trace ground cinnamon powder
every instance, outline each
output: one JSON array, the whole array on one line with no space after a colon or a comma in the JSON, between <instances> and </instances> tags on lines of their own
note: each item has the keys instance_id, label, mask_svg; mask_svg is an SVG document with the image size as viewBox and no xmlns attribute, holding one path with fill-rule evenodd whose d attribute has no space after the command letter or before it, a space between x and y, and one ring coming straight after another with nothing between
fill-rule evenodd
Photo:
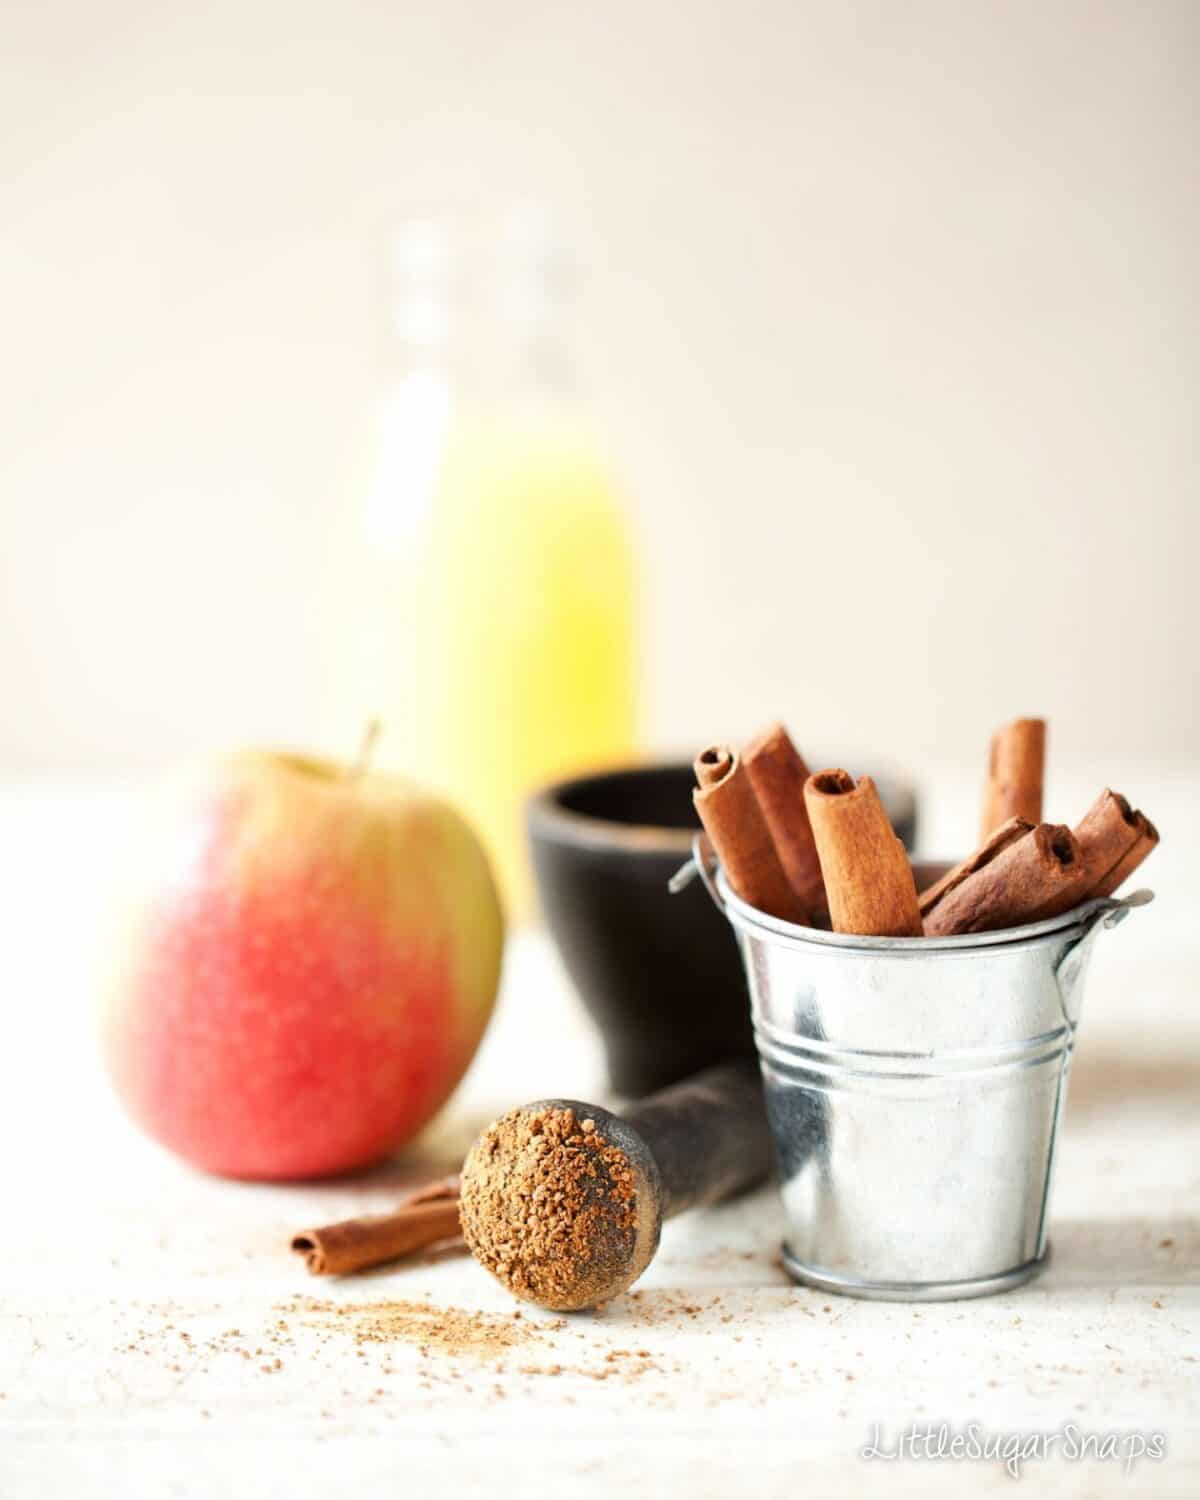
<instances>
[{"instance_id":1,"label":"ground cinnamon powder","mask_svg":"<svg viewBox=\"0 0 1200 1500\"><path fill-rule=\"evenodd\" d=\"M633 1253L637 1227L635 1175L625 1152L605 1139L591 1118L578 1119L569 1107L548 1107L538 1110L514 1110L490 1126L472 1148L463 1169L460 1210L463 1232L474 1256L516 1295L563 1311L594 1304L599 1289L610 1285L615 1268L626 1267Z\"/></svg>"}]
</instances>

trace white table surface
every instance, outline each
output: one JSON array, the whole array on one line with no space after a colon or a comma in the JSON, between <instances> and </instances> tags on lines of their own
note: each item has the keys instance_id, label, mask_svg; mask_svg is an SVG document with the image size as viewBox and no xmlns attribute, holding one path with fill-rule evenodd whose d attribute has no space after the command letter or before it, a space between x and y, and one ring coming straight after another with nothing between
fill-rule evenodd
<instances>
[{"instance_id":1,"label":"white table surface","mask_svg":"<svg viewBox=\"0 0 1200 1500\"><path fill-rule=\"evenodd\" d=\"M1056 1181L1049 1271L1021 1291L976 1302L908 1307L839 1299L790 1284L777 1262L782 1217L772 1191L671 1222L638 1296L562 1321L516 1305L471 1261L457 1257L330 1283L311 1280L285 1247L297 1227L391 1204L400 1186L451 1165L479 1126L506 1106L552 1092L595 1097L604 1089L600 1048L543 935L531 928L511 941L499 1011L465 1084L422 1141L391 1164L350 1182L282 1188L232 1184L198 1175L140 1137L119 1114L95 1065L88 1014L112 848L120 839L130 787L84 780L12 784L0 791L0 907L5 915L5 1025L0 1074L3 1180L0 1247L0 1500L61 1497L390 1495L1001 1493L1011 1482L998 1463L862 1459L874 1423L888 1448L911 1423L945 1422L1003 1436L1050 1432L1166 1434L1166 1460L1135 1465L1054 1457L1026 1466L1024 1482L1060 1495L1200 1493L1200 1014L1200 938L1192 915L1200 880L1200 807L1192 777L1135 765L1105 768L1161 824L1165 843L1144 873L1160 899L1103 940L1092 968ZM519 1341L499 1353L419 1347L404 1336L363 1344L354 1333L398 1299L480 1312ZM971 826L975 776L948 772L926 786L925 849L952 849ZM1096 778L1059 776L1063 811L1085 807Z\"/></svg>"}]
</instances>

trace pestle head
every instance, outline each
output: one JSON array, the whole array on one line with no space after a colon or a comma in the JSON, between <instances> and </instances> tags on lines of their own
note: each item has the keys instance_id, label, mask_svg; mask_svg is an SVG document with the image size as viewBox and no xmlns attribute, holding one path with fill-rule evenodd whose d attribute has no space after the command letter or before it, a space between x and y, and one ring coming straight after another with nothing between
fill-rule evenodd
<instances>
[{"instance_id":1,"label":"pestle head","mask_svg":"<svg viewBox=\"0 0 1200 1500\"><path fill-rule=\"evenodd\" d=\"M515 1295L553 1311L574 1311L594 1306L624 1292L645 1270L657 1249L662 1226L664 1197L659 1171L650 1149L633 1127L600 1107L574 1100L552 1099L528 1104L508 1112L481 1133L469 1152L462 1168L460 1214L463 1233L474 1257Z\"/></svg>"}]
</instances>

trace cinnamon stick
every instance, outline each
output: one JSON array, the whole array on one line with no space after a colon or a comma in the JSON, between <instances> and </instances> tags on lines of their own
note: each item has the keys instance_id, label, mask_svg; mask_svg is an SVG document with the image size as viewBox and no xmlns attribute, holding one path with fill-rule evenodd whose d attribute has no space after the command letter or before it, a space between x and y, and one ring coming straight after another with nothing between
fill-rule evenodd
<instances>
[{"instance_id":1,"label":"cinnamon stick","mask_svg":"<svg viewBox=\"0 0 1200 1500\"><path fill-rule=\"evenodd\" d=\"M1044 719L1018 719L1000 729L993 735L990 746L988 771L985 786L980 836L981 841L1011 817L1020 817L1034 825L1041 821L1042 811L1046 726Z\"/></svg>"},{"instance_id":2,"label":"cinnamon stick","mask_svg":"<svg viewBox=\"0 0 1200 1500\"><path fill-rule=\"evenodd\" d=\"M727 745L717 745L704 750L693 764L698 785L693 795L696 809L735 893L750 905L769 914L796 923L806 923L809 914L789 882L745 766L738 754Z\"/></svg>"},{"instance_id":3,"label":"cinnamon stick","mask_svg":"<svg viewBox=\"0 0 1200 1500\"><path fill-rule=\"evenodd\" d=\"M1156 826L1139 810L1134 810L1133 815L1139 835L1123 856L1089 892L1090 896L1108 896L1113 894L1154 849L1161 839Z\"/></svg>"},{"instance_id":4,"label":"cinnamon stick","mask_svg":"<svg viewBox=\"0 0 1200 1500\"><path fill-rule=\"evenodd\" d=\"M845 770L829 769L810 776L805 786L805 799L822 872L834 931L866 935L921 936L922 926L912 870L904 847L893 831L871 777L863 776L857 784Z\"/></svg>"},{"instance_id":5,"label":"cinnamon stick","mask_svg":"<svg viewBox=\"0 0 1200 1500\"><path fill-rule=\"evenodd\" d=\"M810 922L828 920L828 903L804 795L809 770L783 725L776 722L744 746L741 756L789 883L808 913Z\"/></svg>"},{"instance_id":6,"label":"cinnamon stick","mask_svg":"<svg viewBox=\"0 0 1200 1500\"><path fill-rule=\"evenodd\" d=\"M1077 839L1067 826L1042 824L1016 838L971 874L945 892L927 911L923 930L928 937L992 931L1039 921L1068 910L1087 897L1089 876Z\"/></svg>"},{"instance_id":7,"label":"cinnamon stick","mask_svg":"<svg viewBox=\"0 0 1200 1500\"><path fill-rule=\"evenodd\" d=\"M390 1261L460 1236L458 1177L452 1177L420 1188L403 1199L395 1211L388 1214L358 1217L299 1233L290 1241L291 1249L304 1257L309 1271L315 1275L337 1275L348 1274Z\"/></svg>"},{"instance_id":8,"label":"cinnamon stick","mask_svg":"<svg viewBox=\"0 0 1200 1500\"><path fill-rule=\"evenodd\" d=\"M1090 875L1092 890L1102 884L1138 841L1140 832L1136 816L1128 801L1120 794L1106 787L1074 830Z\"/></svg>"},{"instance_id":9,"label":"cinnamon stick","mask_svg":"<svg viewBox=\"0 0 1200 1500\"><path fill-rule=\"evenodd\" d=\"M950 870L937 881L919 894L919 909L924 919L936 906L970 876L983 868L1005 849L1032 830L1033 825L1024 819L1013 817L998 827L972 855Z\"/></svg>"}]
</instances>

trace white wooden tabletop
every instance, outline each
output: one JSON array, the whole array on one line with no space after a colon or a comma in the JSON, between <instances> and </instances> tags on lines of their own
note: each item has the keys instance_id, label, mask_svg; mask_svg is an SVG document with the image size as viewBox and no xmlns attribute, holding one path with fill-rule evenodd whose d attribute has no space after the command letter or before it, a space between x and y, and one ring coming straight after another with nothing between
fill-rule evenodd
<instances>
[{"instance_id":1,"label":"white wooden tabletop","mask_svg":"<svg viewBox=\"0 0 1200 1500\"><path fill-rule=\"evenodd\" d=\"M91 781L12 784L0 796L0 895L6 956L0 1098L3 1180L0 1245L0 1497L324 1497L334 1494L660 1495L987 1494L1011 1484L1000 1460L886 1456L914 1429L922 1453L957 1434L1026 1448L1052 1434L1050 1456L1026 1461L1023 1481L1060 1496L1200 1493L1200 938L1192 912L1200 883L1200 801L1191 777L1142 767L1105 768L1160 823L1165 841L1139 882L1157 889L1157 903L1102 939L1092 967L1056 1177L1049 1270L1021 1291L974 1302L910 1307L840 1299L790 1284L777 1260L782 1218L772 1189L668 1224L660 1253L636 1291L597 1314L558 1319L517 1305L470 1260L455 1256L333 1283L311 1280L286 1249L290 1232L315 1222L390 1205L401 1186L453 1165L476 1130L502 1108L548 1093L603 1097L601 1050L542 933L525 930L510 943L500 1010L463 1087L416 1148L355 1181L283 1188L228 1183L193 1172L138 1135L119 1113L96 1066L88 1016L111 851L120 840L130 788ZM927 786L926 849L955 852L974 784L965 773ZM1076 1456L1082 1443L1163 1435L1164 1459ZM1066 777L1062 801L1081 810L1099 787ZM419 1334L425 1305L468 1315L429 1319L429 1337Z\"/></svg>"}]
</instances>

